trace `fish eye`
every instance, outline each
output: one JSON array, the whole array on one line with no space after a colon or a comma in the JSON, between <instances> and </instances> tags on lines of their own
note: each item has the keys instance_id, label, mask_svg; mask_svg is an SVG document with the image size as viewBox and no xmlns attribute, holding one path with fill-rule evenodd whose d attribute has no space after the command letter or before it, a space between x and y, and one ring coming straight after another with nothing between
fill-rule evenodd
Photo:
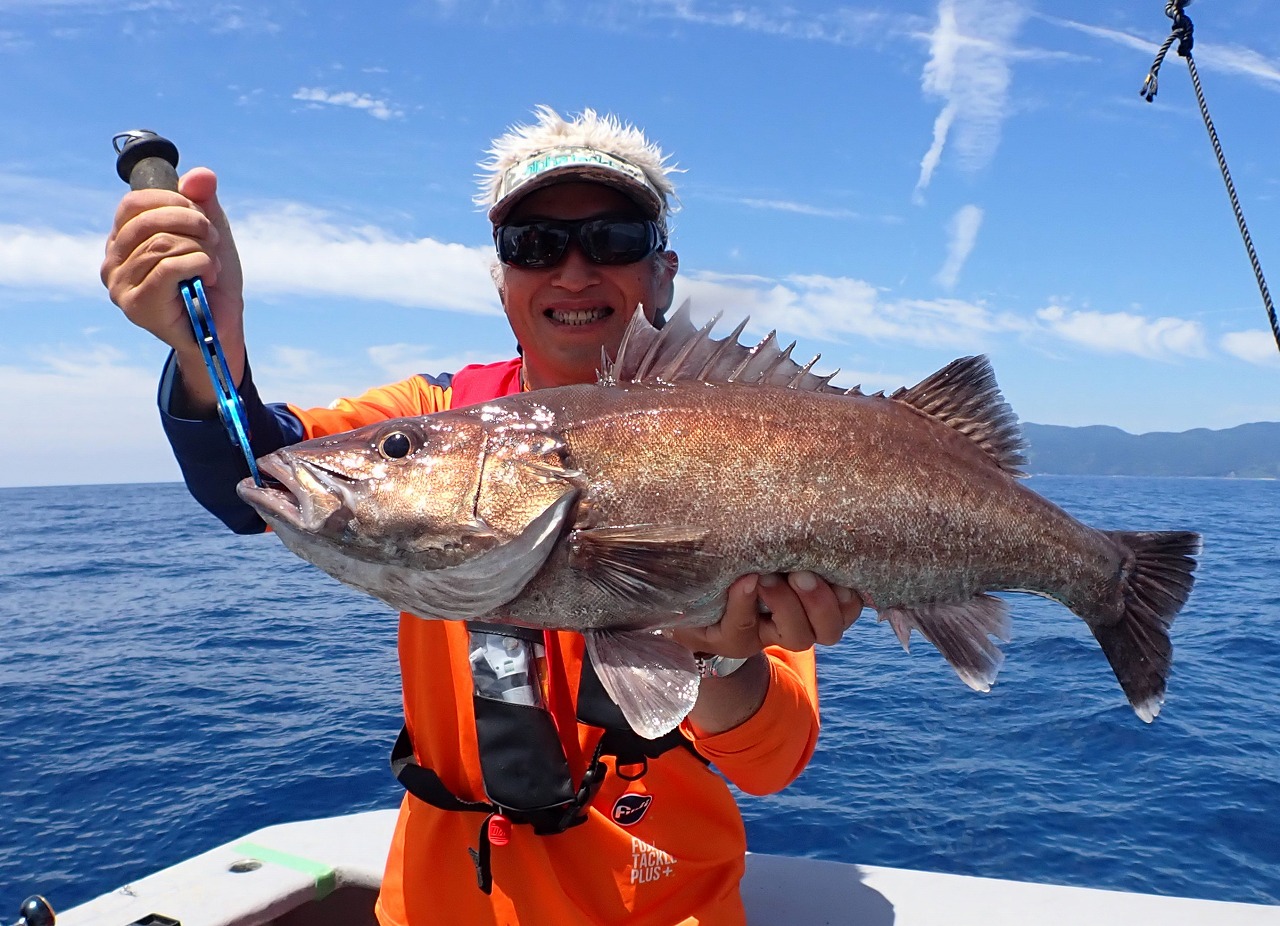
<instances>
[{"instance_id":1,"label":"fish eye","mask_svg":"<svg viewBox=\"0 0 1280 926\"><path fill-rule=\"evenodd\" d=\"M402 431L394 431L381 438L376 447L382 456L388 459L399 460L408 456L415 450L415 443L410 435Z\"/></svg>"}]
</instances>

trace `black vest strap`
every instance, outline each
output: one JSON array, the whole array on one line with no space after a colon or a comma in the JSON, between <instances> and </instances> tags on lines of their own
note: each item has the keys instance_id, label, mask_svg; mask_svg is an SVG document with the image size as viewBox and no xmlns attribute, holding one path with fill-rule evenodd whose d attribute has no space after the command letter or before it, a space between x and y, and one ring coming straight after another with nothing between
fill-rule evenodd
<instances>
[{"instance_id":1,"label":"black vest strap","mask_svg":"<svg viewBox=\"0 0 1280 926\"><path fill-rule=\"evenodd\" d=\"M586 811L607 772L600 756L612 755L620 778L635 781L646 773L649 760L681 745L707 763L678 728L653 741L633 732L617 705L609 698L587 653L583 655L576 717L581 723L605 730L580 784L575 789L564 750L550 713L536 706L500 701L478 695L473 698L481 770L488 801L469 801L458 797L445 785L434 770L418 765L407 725L402 728L390 755L393 775L408 792L424 802L444 810L484 813L478 849L467 849L476 867L478 885L487 895L491 890L489 823L498 814L514 823L529 824L536 835L554 835L586 821ZM508 636L529 642L542 642L541 632L502 625L468 622L468 631Z\"/></svg>"},{"instance_id":2,"label":"black vest strap","mask_svg":"<svg viewBox=\"0 0 1280 926\"><path fill-rule=\"evenodd\" d=\"M498 809L493 803L465 801L452 793L433 770L425 768L417 763L407 726L403 725L391 752L390 763L394 776L408 792L427 803L445 810L491 812Z\"/></svg>"}]
</instances>

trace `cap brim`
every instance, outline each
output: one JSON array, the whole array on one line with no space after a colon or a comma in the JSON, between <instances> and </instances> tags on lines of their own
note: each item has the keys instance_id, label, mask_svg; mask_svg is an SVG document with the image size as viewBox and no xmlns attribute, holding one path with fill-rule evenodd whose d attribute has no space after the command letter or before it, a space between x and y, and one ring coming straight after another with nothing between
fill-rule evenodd
<instances>
[{"instance_id":1,"label":"cap brim","mask_svg":"<svg viewBox=\"0 0 1280 926\"><path fill-rule=\"evenodd\" d=\"M663 202L654 190L615 170L596 165L578 163L565 165L547 170L517 186L491 207L487 215L494 226L502 224L514 208L529 194L552 185L568 182L590 182L608 186L624 194L641 208L647 218L658 220L662 213Z\"/></svg>"}]
</instances>

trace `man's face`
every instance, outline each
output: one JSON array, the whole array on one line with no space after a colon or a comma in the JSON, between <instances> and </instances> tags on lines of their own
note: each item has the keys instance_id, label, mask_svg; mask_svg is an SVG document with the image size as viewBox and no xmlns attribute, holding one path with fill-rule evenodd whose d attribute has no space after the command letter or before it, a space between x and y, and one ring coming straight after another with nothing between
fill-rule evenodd
<instances>
[{"instance_id":1,"label":"man's face","mask_svg":"<svg viewBox=\"0 0 1280 926\"><path fill-rule=\"evenodd\" d=\"M642 305L651 321L657 307L668 302L669 286L679 264L673 251L660 251L634 264L607 266L591 262L573 241L561 261L551 268L531 269L502 265L502 300L510 325L522 348L526 375L531 389L595 381L603 348L613 356L636 306ZM545 187L526 196L509 215L508 222L542 219L570 220L603 217L641 217L637 206L623 194L605 185L583 182L568 182Z\"/></svg>"}]
</instances>

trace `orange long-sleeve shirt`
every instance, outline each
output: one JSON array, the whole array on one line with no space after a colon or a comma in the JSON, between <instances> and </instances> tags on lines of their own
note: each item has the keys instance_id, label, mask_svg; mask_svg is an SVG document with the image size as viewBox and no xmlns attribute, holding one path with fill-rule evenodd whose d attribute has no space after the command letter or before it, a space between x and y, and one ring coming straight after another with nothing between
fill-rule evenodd
<instances>
[{"instance_id":1,"label":"orange long-sleeve shirt","mask_svg":"<svg viewBox=\"0 0 1280 926\"><path fill-rule=\"evenodd\" d=\"M745 831L733 797L723 778L685 749L674 749L649 762L647 774L635 782L619 777L607 756L608 772L582 824L556 836L537 836L527 827L516 827L510 843L492 848L493 894L480 892L467 848L478 844L481 814L440 810L406 794L399 814L376 911L382 926L409 926L445 922L475 926L519 924L653 924L742 924L745 920L738 887L744 869ZM466 628L461 624L400 615L399 644L406 721L419 763L434 770L453 793L466 800L485 800L477 748ZM687 724L681 728L700 753L741 790L762 795L782 789L800 773L812 754L819 729L814 654L769 648L770 688L760 711L738 727L712 736L696 736ZM336 433L392 417L426 414L450 408L460 382L484 382L483 394L464 389L467 402L519 392L519 360L461 371L450 386L417 376L320 409L292 409L311 438ZM577 723L574 710L584 642L578 633L551 634L551 705L575 782L582 778L602 731ZM629 812L616 821L615 810L624 794Z\"/></svg>"}]
</instances>

